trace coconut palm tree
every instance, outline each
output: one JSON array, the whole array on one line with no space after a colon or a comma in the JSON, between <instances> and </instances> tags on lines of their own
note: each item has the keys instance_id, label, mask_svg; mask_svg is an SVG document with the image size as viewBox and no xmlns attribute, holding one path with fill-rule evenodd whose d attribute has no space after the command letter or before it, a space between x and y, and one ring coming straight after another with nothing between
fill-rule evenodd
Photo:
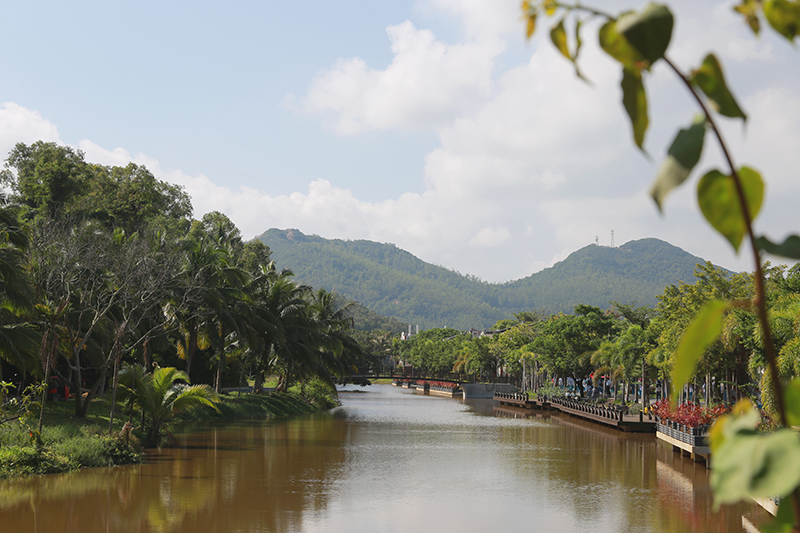
<instances>
[{"instance_id":1,"label":"coconut palm tree","mask_svg":"<svg viewBox=\"0 0 800 533\"><path fill-rule=\"evenodd\" d=\"M23 371L37 373L42 369L37 364L39 340L32 326L21 319L21 315L32 309L34 302L34 294L24 267L25 258L24 253L30 242L27 235L20 225L16 210L8 206L5 195L0 194L0 357L19 367Z\"/></svg>"},{"instance_id":2,"label":"coconut palm tree","mask_svg":"<svg viewBox=\"0 0 800 533\"><path fill-rule=\"evenodd\" d=\"M160 441L166 425L176 414L196 406L205 405L216 409L215 404L219 402L219 396L207 385L189 385L189 379L187 374L173 367L157 368L150 374L146 374L143 366L137 365L124 368L120 373L120 395L129 402L129 407L138 407L142 414L145 437L145 445L156 445Z\"/></svg>"},{"instance_id":3,"label":"coconut palm tree","mask_svg":"<svg viewBox=\"0 0 800 533\"><path fill-rule=\"evenodd\" d=\"M233 319L229 312L234 301L243 299L242 287L246 282L246 273L241 269L231 264L229 248L210 239L201 237L197 239L189 238L183 241L184 261L181 272L182 286L175 291L171 305L167 306L166 312L174 318L175 323L179 325L180 340L178 346L178 355L186 360L186 371L189 375L197 348L204 349L211 347L214 340L224 339L227 333L236 329ZM220 327L225 330L221 334Z\"/></svg>"},{"instance_id":4,"label":"coconut palm tree","mask_svg":"<svg viewBox=\"0 0 800 533\"><path fill-rule=\"evenodd\" d=\"M330 382L332 376L340 377L352 374L357 361L363 360L364 355L360 344L351 336L350 332L353 328L353 323L351 319L351 310L356 302L351 302L340 305L334 293L329 292L324 289L320 289L313 295L310 307L311 317L315 324L319 337L319 346L321 367L320 378Z\"/></svg>"}]
</instances>

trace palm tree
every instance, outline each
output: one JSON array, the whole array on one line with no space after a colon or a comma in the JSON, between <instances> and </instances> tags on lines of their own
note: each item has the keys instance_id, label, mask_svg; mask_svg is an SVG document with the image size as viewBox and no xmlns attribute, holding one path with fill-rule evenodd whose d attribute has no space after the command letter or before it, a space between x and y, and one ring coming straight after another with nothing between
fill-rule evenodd
<instances>
[{"instance_id":1,"label":"palm tree","mask_svg":"<svg viewBox=\"0 0 800 533\"><path fill-rule=\"evenodd\" d=\"M243 270L231 264L229 250L226 245L213 242L210 238L201 237L198 239L188 238L183 243L185 258L180 276L184 285L175 291L172 303L167 310L179 325L180 341L178 347L179 356L186 360L186 373L190 374L193 361L198 348L203 349L207 348L236 328L235 322L229 312L234 300L243 299L244 294L242 288L246 281L247 275ZM216 342L217 348L222 343Z\"/></svg>"},{"instance_id":2,"label":"palm tree","mask_svg":"<svg viewBox=\"0 0 800 533\"><path fill-rule=\"evenodd\" d=\"M312 319L315 323L319 336L319 349L321 353L322 373L318 377L330 382L332 376L341 377L352 373L355 368L356 361L363 359L363 351L359 343L348 333L354 327L350 314L355 302L350 302L343 305L339 305L334 294L323 289L319 289L313 296L310 308Z\"/></svg>"},{"instance_id":3,"label":"palm tree","mask_svg":"<svg viewBox=\"0 0 800 533\"><path fill-rule=\"evenodd\" d=\"M32 326L19 317L32 309L34 302L34 294L24 267L25 260L24 251L28 248L29 240L27 235L20 225L16 210L8 206L5 195L0 194L0 357L15 365L25 372L39 373L40 369L37 364L39 339ZM0 370L0 380L3 374Z\"/></svg>"},{"instance_id":4,"label":"palm tree","mask_svg":"<svg viewBox=\"0 0 800 533\"><path fill-rule=\"evenodd\" d=\"M136 406L142 411L145 445L156 445L160 440L166 424L177 414L193 407L204 405L217 409L215 404L219 402L219 396L207 385L189 385L189 379L187 374L173 367L157 368L150 374L146 374L143 366L137 365L124 368L119 375L121 396L126 399L131 407ZM182 381L186 384L177 383Z\"/></svg>"}]
</instances>

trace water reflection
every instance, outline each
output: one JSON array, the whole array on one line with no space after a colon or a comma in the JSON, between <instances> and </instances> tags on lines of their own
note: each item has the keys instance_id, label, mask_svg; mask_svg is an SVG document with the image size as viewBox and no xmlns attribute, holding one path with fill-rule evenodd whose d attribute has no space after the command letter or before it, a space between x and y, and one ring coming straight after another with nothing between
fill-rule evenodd
<instances>
[{"instance_id":1,"label":"water reflection","mask_svg":"<svg viewBox=\"0 0 800 533\"><path fill-rule=\"evenodd\" d=\"M492 401L467 401L427 397L388 386L375 386L358 393L342 393L343 406L331 413L295 420L188 428L178 435L180 447L153 455L147 465L87 471L0 484L0 531L274 532L358 532L428 530L494 531L524 528L534 531L631 531L635 532L742 531L742 515L757 523L764 513L753 506L741 505L713 513L706 468L680 457L648 435L628 435L558 414L521 418L523 414L496 408Z\"/></svg>"},{"instance_id":2,"label":"water reflection","mask_svg":"<svg viewBox=\"0 0 800 533\"><path fill-rule=\"evenodd\" d=\"M207 427L178 435L181 446L176 449L165 449L149 458L147 465L121 468L87 470L76 473L0 484L0 522L3 531L288 531L302 531L303 511L315 512L324 509L331 484L335 483L338 469L344 458L345 427L328 414L287 423L249 423L221 428Z\"/></svg>"}]
</instances>

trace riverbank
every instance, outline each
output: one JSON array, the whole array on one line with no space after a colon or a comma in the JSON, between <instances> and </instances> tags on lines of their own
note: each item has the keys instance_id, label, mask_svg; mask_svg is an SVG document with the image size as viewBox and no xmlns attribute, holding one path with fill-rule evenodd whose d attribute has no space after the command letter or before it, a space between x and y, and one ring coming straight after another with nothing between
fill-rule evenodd
<instances>
[{"instance_id":1,"label":"riverbank","mask_svg":"<svg viewBox=\"0 0 800 533\"><path fill-rule=\"evenodd\" d=\"M85 419L74 417L74 401L47 402L40 446L36 445L34 437L29 428L36 427L38 418L28 422L27 426L19 421L0 425L0 479L5 479L73 471L82 468L114 466L144 462L144 453L134 431L132 435L120 434L127 417L117 410L113 429L109 435L109 421L110 403L105 399L94 400ZM240 394L223 395L218 405L218 411L207 407L199 407L182 413L175 418L172 425L213 419L224 420L278 418L297 416L330 409L336 405L336 400L329 395L297 390L288 393Z\"/></svg>"}]
</instances>

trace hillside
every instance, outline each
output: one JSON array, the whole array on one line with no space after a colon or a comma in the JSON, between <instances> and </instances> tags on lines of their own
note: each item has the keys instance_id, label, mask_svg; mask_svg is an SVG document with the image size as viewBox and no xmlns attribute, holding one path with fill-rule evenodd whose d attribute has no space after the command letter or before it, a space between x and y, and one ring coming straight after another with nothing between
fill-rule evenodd
<instances>
[{"instance_id":1,"label":"hillside","mask_svg":"<svg viewBox=\"0 0 800 533\"><path fill-rule=\"evenodd\" d=\"M639 305L656 305L656 297L667 285L681 280L692 283L694 266L702 259L658 239L645 239L629 242L617 248L588 245L552 267L522 279L501 284L492 284L426 263L394 245L362 240L348 241L306 235L297 230L271 229L256 238L271 248L273 257L280 266L292 269L298 280L316 287L323 287L358 301L374 312L425 328L448 326L457 328L488 327L520 310L543 309L549 312L571 312L576 304L585 303L607 308L609 301L635 302Z\"/></svg>"}]
</instances>

